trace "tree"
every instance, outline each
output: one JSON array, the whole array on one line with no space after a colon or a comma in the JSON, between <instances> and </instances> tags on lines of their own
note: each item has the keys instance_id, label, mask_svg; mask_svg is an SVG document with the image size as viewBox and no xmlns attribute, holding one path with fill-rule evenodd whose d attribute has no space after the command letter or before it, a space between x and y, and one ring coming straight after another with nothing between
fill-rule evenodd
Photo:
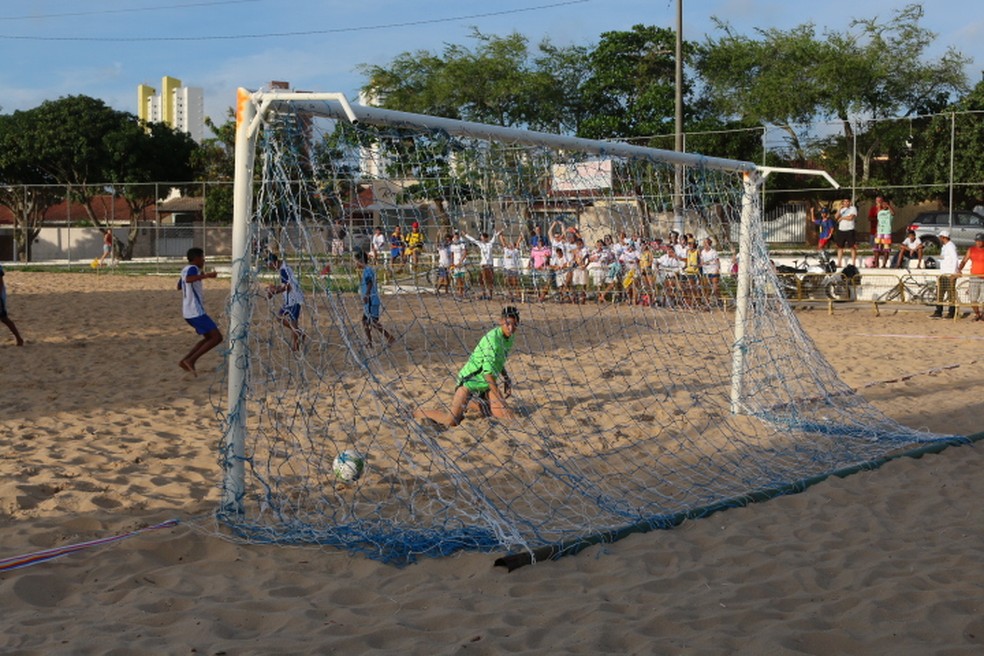
<instances>
[{"instance_id":1,"label":"tree","mask_svg":"<svg viewBox=\"0 0 984 656\"><path fill-rule=\"evenodd\" d=\"M143 208L153 202L154 182L170 180L189 181L194 169L188 164L196 146L187 136L163 126L145 126L132 114L112 110L100 100L84 96L71 96L52 101L46 101L34 109L18 112L0 124L4 147L0 162L6 185L44 184L57 185L69 191L67 200L82 203L90 219L96 226L107 225L93 210L92 200L95 195L119 191L126 198L131 210L130 238L124 254L128 256L137 237L136 223ZM24 219L40 221L46 201L32 190L33 197L22 203L19 213ZM112 182L122 186L119 190L107 188ZM5 198L14 203L22 202L14 198Z\"/></svg>"},{"instance_id":2,"label":"tree","mask_svg":"<svg viewBox=\"0 0 984 656\"><path fill-rule=\"evenodd\" d=\"M14 233L17 259L30 262L31 246L40 232L41 224L46 210L60 201L61 197L55 188L48 186L54 182L54 178L42 168L32 155L30 147L30 115L20 110L11 115L0 116L0 203L11 209L14 219Z\"/></svg>"},{"instance_id":3,"label":"tree","mask_svg":"<svg viewBox=\"0 0 984 656\"><path fill-rule=\"evenodd\" d=\"M227 111L226 121L219 126L210 118L206 116L205 123L215 136L203 140L192 156L192 165L199 173L199 179L204 182L219 183L208 188L204 202L204 214L210 222L231 222L233 215L233 184L235 169L235 148L236 130L235 111L231 107Z\"/></svg>"},{"instance_id":4,"label":"tree","mask_svg":"<svg viewBox=\"0 0 984 656\"><path fill-rule=\"evenodd\" d=\"M972 91L956 103L931 117L918 120L908 140L906 164L906 184L920 187L927 196L937 198L949 204L949 179L951 148L951 138L953 141L953 179L956 183L953 188L954 207L969 208L980 202L984 195L981 182L984 178L984 160L979 156L984 147L984 82L979 82Z\"/></svg>"},{"instance_id":5,"label":"tree","mask_svg":"<svg viewBox=\"0 0 984 656\"><path fill-rule=\"evenodd\" d=\"M87 186L91 179L98 179L104 152L100 136L115 124L113 112L100 101L81 96L46 102L33 110L18 111L0 121L0 142L3 151L0 155L0 167L6 187L2 194L3 203L12 209L15 219L17 246L19 257L30 259L30 245L39 232L45 211L61 200L85 199ZM54 188L59 185L62 191L70 185L71 192L65 198Z\"/></svg>"},{"instance_id":6,"label":"tree","mask_svg":"<svg viewBox=\"0 0 984 656\"><path fill-rule=\"evenodd\" d=\"M615 31L603 33L597 46L588 53L589 77L583 84L582 100L586 108L586 116L580 127L580 136L591 138L628 138L670 133L674 131L675 109L675 31L652 26L636 25L629 31ZM685 56L693 50L688 44L685 48ZM680 91L687 94L686 88Z\"/></svg>"},{"instance_id":7,"label":"tree","mask_svg":"<svg viewBox=\"0 0 984 656\"><path fill-rule=\"evenodd\" d=\"M537 48L538 55L531 52L526 37L515 32L505 37L485 35L475 30L471 36L478 43L474 50L459 44L448 45L440 55L425 51L400 53L388 66L363 66L362 70L368 80L362 91L383 107L437 116L509 126L556 130L576 124L580 117L564 103L574 96L583 73L584 50L580 48L558 48L545 40Z\"/></svg>"},{"instance_id":8,"label":"tree","mask_svg":"<svg viewBox=\"0 0 984 656\"><path fill-rule=\"evenodd\" d=\"M155 204L163 191L194 179L197 171L192 163L192 156L198 145L186 134L162 123L143 124L130 115L122 115L119 127L103 136L108 156L103 171L106 180L111 180L114 185L112 192L120 194L127 204L130 214L130 222L127 242L120 245L122 259L130 260L139 232L138 221L145 209Z\"/></svg>"},{"instance_id":9,"label":"tree","mask_svg":"<svg viewBox=\"0 0 984 656\"><path fill-rule=\"evenodd\" d=\"M868 181L874 156L887 144L877 132L864 139L853 131L858 120L919 113L962 91L966 86L963 68L968 60L952 49L936 60L926 60L926 50L936 36L918 24L924 15L921 5L911 4L897 10L888 21L876 18L853 21L845 32L826 30L819 36L813 24L805 24L786 31L774 29L756 31L758 39L735 34L728 24L717 23L724 36L707 39L697 60L708 100L723 114L766 125L777 125L786 131L797 164L805 163L818 156L801 141L815 121L832 118L841 121L846 152L857 136L862 169L861 182Z\"/></svg>"}]
</instances>

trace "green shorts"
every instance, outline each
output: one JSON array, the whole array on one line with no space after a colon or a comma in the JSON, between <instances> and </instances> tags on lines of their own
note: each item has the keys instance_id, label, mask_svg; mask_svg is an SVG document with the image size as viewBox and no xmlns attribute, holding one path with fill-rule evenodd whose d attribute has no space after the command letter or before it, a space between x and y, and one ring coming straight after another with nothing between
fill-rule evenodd
<instances>
[{"instance_id":1,"label":"green shorts","mask_svg":"<svg viewBox=\"0 0 984 656\"><path fill-rule=\"evenodd\" d=\"M473 377L466 380L458 382L460 387L464 387L473 394L486 394L489 390L489 383L482 377Z\"/></svg>"}]
</instances>

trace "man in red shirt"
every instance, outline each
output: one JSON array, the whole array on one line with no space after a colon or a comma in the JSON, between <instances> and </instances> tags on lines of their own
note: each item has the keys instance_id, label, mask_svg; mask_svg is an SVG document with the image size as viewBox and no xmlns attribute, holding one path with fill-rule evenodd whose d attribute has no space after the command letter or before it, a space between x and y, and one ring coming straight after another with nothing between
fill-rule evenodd
<instances>
[{"instance_id":1,"label":"man in red shirt","mask_svg":"<svg viewBox=\"0 0 984 656\"><path fill-rule=\"evenodd\" d=\"M968 286L968 297L975 315L974 321L984 321L984 314L982 314L981 305L984 300L984 233L976 233L975 238L975 245L970 247L958 266L957 271L958 276L967 262L971 261L971 279Z\"/></svg>"}]
</instances>

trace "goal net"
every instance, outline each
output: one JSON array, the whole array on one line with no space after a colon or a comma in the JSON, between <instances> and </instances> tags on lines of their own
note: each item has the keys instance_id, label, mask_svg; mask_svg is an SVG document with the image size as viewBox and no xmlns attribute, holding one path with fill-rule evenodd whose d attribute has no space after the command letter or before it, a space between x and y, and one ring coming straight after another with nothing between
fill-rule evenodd
<instances>
[{"instance_id":1,"label":"goal net","mask_svg":"<svg viewBox=\"0 0 984 656\"><path fill-rule=\"evenodd\" d=\"M910 430L885 417L840 380L799 325L782 294L762 236L758 170L753 164L349 105L340 94L239 93L233 276L229 307L228 399L217 408L225 426L220 449L225 476L219 518L234 536L250 542L327 544L397 564L462 549L526 552L636 529L665 527L706 510L886 456L914 444L947 438ZM472 407L457 427L415 418L421 409L449 409L461 371L479 340L497 326L504 306L516 306L521 317L506 365L513 387L508 404L518 417L500 420ZM367 251L381 301L378 329L365 330L357 251ZM285 294L271 254L289 266L304 297L296 327L285 309ZM692 253L666 259L672 231L695 237L698 253L694 270ZM422 251L390 249L395 228L423 235ZM334 470L333 461L348 450L366 463L359 478ZM531 255L531 234L557 240L543 269ZM454 247L447 279L438 246L449 238ZM482 233L492 242L490 270L482 267ZM371 246L376 227L382 228L383 248ZM706 238L717 256L701 254Z\"/></svg>"}]
</instances>

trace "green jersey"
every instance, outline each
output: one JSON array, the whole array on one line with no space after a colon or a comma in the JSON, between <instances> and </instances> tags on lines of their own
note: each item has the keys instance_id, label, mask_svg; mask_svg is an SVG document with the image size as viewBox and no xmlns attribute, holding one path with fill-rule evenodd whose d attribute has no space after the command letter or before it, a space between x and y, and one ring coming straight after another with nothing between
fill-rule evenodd
<instances>
[{"instance_id":1,"label":"green jersey","mask_svg":"<svg viewBox=\"0 0 984 656\"><path fill-rule=\"evenodd\" d=\"M877 230L879 235L890 235L892 231L893 220L894 216L890 209L880 209L877 214Z\"/></svg>"},{"instance_id":2,"label":"green jersey","mask_svg":"<svg viewBox=\"0 0 984 656\"><path fill-rule=\"evenodd\" d=\"M461 370L458 377L458 384L464 386L472 392L481 393L488 391L489 385L485 377L489 373L496 379L501 374L505 367L505 361L513 345L514 337L506 338L503 334L501 327L496 327L488 332L478 343L465 366Z\"/></svg>"}]
</instances>

